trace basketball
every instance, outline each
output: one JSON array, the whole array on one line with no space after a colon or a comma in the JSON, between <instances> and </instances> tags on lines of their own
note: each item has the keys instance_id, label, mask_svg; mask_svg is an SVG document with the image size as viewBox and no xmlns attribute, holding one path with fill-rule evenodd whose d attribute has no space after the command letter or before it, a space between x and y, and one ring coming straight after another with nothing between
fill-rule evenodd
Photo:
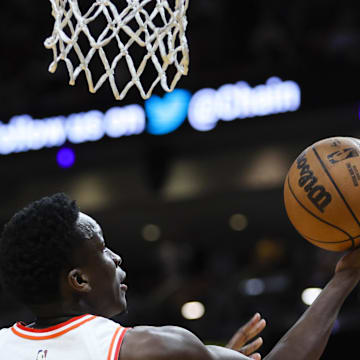
<instances>
[{"instance_id":1,"label":"basketball","mask_svg":"<svg viewBox=\"0 0 360 360\"><path fill-rule=\"evenodd\" d=\"M317 142L305 149L294 162L290 168L286 177L284 187L284 201L287 214L291 222L300 235L313 244L321 248L332 251L344 251L360 246L360 140L349 137L332 137Z\"/></svg>"}]
</instances>

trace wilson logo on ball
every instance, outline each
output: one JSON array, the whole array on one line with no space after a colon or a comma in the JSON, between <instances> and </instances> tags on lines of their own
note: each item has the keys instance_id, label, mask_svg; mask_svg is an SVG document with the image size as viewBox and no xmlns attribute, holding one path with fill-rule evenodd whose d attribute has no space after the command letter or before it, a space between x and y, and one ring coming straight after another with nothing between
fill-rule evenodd
<instances>
[{"instance_id":1,"label":"wilson logo on ball","mask_svg":"<svg viewBox=\"0 0 360 360\"><path fill-rule=\"evenodd\" d=\"M301 154L297 160L297 167L300 171L300 177L298 183L300 187L304 188L308 198L315 206L320 212L324 212L324 210L330 203L332 199L331 194L325 190L324 186L317 184L318 180L311 169L307 161L305 154Z\"/></svg>"}]
</instances>

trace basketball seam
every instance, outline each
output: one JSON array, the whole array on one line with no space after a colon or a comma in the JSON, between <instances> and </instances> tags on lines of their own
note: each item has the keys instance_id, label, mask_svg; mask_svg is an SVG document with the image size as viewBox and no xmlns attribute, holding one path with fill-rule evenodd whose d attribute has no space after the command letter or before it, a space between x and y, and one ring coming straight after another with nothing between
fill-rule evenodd
<instances>
[{"instance_id":1,"label":"basketball seam","mask_svg":"<svg viewBox=\"0 0 360 360\"><path fill-rule=\"evenodd\" d=\"M335 241L325 241L314 239L306 235L302 235L304 236L310 240L313 241L325 244L333 244L344 243L348 241L356 240L356 239L360 238L360 235L356 236L356 237L343 240Z\"/></svg>"},{"instance_id":2,"label":"basketball seam","mask_svg":"<svg viewBox=\"0 0 360 360\"><path fill-rule=\"evenodd\" d=\"M313 216L321 222L322 222L342 232L350 238L346 240L342 240L342 242L344 242L350 240L352 241L352 245L354 248L354 241L352 236L344 230L337 226L326 221L327 220L322 219L305 207L296 196L290 184L290 180L288 175L287 178L287 180L289 189L291 193L295 199L302 208ZM305 235L304 235L300 233L303 236L307 236ZM359 237L360 237L360 235L356 236Z\"/></svg>"},{"instance_id":3,"label":"basketball seam","mask_svg":"<svg viewBox=\"0 0 360 360\"><path fill-rule=\"evenodd\" d=\"M360 228L360 223L350 206L346 200L344 196L340 190L332 177L329 172L319 155L314 145L312 148L313 152L314 150L315 155L323 169L335 188L347 208L354 219ZM355 247L354 241L353 243L353 247Z\"/></svg>"}]
</instances>

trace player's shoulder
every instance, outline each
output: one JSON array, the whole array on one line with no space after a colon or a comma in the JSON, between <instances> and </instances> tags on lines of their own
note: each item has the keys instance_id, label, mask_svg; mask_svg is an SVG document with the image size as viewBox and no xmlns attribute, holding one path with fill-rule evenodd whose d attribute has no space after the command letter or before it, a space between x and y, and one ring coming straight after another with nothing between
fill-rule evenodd
<instances>
[{"instance_id":1,"label":"player's shoulder","mask_svg":"<svg viewBox=\"0 0 360 360\"><path fill-rule=\"evenodd\" d=\"M195 335L189 331L183 328L174 326L164 326L160 327L146 326L139 326L128 330L124 338L120 355L120 360L137 360L143 358L150 360L183 360L195 358L201 360L207 360L211 359L209 351Z\"/></svg>"},{"instance_id":2,"label":"player's shoulder","mask_svg":"<svg viewBox=\"0 0 360 360\"><path fill-rule=\"evenodd\" d=\"M88 336L91 332L95 338L97 342L103 341L105 345L109 338L115 336L115 334L121 333L127 329L122 326L118 323L110 319L99 316L93 316L91 321L88 322L86 327L84 327L84 336Z\"/></svg>"},{"instance_id":3,"label":"player's shoulder","mask_svg":"<svg viewBox=\"0 0 360 360\"><path fill-rule=\"evenodd\" d=\"M122 326L120 324L108 318L103 317L94 315L88 315L88 320L92 320L86 322L86 327L84 327L85 330L85 328L89 331L94 331L96 332L104 330L106 331L110 331L111 332Z\"/></svg>"},{"instance_id":4,"label":"player's shoulder","mask_svg":"<svg viewBox=\"0 0 360 360\"><path fill-rule=\"evenodd\" d=\"M100 325L111 326L119 326L119 324L111 319L100 316L92 315L92 316L94 319L95 320L89 323L97 324L96 325L96 326Z\"/></svg>"}]
</instances>

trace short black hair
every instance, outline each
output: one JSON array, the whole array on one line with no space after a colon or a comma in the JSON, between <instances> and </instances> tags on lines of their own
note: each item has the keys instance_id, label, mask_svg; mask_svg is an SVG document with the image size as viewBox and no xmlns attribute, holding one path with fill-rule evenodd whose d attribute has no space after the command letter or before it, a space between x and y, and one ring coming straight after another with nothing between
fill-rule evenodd
<instances>
[{"instance_id":1,"label":"short black hair","mask_svg":"<svg viewBox=\"0 0 360 360\"><path fill-rule=\"evenodd\" d=\"M61 272L71 265L73 250L80 245L84 239L76 225L80 210L75 201L72 201L65 193L58 193L33 202L15 214L5 226L0 241L0 270L4 287L21 302L28 305L51 303L60 297L59 285Z\"/></svg>"}]
</instances>

